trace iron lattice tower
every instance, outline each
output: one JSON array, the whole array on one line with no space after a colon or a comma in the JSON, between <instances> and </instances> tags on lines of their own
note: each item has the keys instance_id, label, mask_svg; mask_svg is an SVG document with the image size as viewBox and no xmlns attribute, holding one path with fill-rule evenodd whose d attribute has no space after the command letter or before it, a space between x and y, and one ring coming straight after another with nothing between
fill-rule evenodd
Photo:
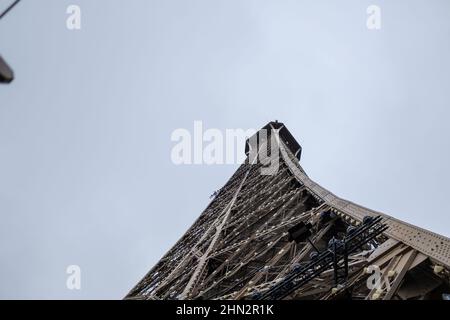
<instances>
[{"instance_id":1,"label":"iron lattice tower","mask_svg":"<svg viewBox=\"0 0 450 320\"><path fill-rule=\"evenodd\" d=\"M339 198L310 179L300 165L301 147L282 123L270 122L246 142L247 159L220 190L198 219L178 242L128 294L125 299L256 299L266 296L287 299L441 299L449 293L450 273L450 239ZM369 219L380 219L384 226L371 240L366 240L342 260L337 259L336 266L346 265L345 280L335 281L339 270L328 265L320 266L320 270L305 281L299 279L312 270L318 270L319 262L315 263L318 255L325 256L330 252L331 242L348 237L348 233L363 227ZM309 237L300 241L292 241L290 231L298 225L309 225ZM378 280L378 285L367 285ZM371 279L377 272L380 277Z\"/></svg>"}]
</instances>

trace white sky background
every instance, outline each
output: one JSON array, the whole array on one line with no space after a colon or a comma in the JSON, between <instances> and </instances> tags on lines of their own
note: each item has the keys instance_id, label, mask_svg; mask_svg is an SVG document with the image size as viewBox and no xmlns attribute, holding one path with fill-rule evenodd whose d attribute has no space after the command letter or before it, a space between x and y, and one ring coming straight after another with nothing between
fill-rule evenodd
<instances>
[{"instance_id":1,"label":"white sky background","mask_svg":"<svg viewBox=\"0 0 450 320\"><path fill-rule=\"evenodd\" d=\"M0 90L0 298L122 298L180 237L208 204L210 194L225 183L238 166L176 166L170 162L171 132L179 127L192 130L194 120L202 120L206 128L259 128L274 119L284 122L303 147L302 165L312 179L339 196L449 237L450 223L447 201L450 177L450 110L450 2L444 0L412 1L315 1L285 0L185 1L41 0L22 2L0 22L0 53L15 70L16 80ZM82 9L82 30L70 32L66 27L66 7L77 3ZM78 264L82 271L82 289L74 292L66 288L66 266ZM366 29L366 8L372 4L381 6L382 28L378 32Z\"/></svg>"}]
</instances>

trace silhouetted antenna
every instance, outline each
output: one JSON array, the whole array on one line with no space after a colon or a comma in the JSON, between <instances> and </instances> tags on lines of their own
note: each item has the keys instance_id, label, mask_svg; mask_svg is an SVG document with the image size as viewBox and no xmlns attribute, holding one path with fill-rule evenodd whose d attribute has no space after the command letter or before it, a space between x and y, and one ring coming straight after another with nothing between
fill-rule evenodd
<instances>
[{"instance_id":1,"label":"silhouetted antenna","mask_svg":"<svg viewBox=\"0 0 450 320\"><path fill-rule=\"evenodd\" d=\"M0 19L1 19L10 11L20 2L20 0L16 0L6 8L0 15Z\"/></svg>"},{"instance_id":2,"label":"silhouetted antenna","mask_svg":"<svg viewBox=\"0 0 450 320\"><path fill-rule=\"evenodd\" d=\"M13 81L14 77L14 73L13 71L0 55L0 83L9 83ZM16 0L10 4L0 15L0 20L17 5L20 1L21 0Z\"/></svg>"}]
</instances>

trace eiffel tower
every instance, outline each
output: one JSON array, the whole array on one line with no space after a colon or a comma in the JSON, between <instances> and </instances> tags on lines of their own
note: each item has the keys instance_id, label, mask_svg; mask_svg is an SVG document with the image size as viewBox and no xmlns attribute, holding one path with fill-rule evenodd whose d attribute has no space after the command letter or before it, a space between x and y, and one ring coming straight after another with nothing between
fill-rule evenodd
<instances>
[{"instance_id":1,"label":"eiffel tower","mask_svg":"<svg viewBox=\"0 0 450 320\"><path fill-rule=\"evenodd\" d=\"M246 141L246 159L225 185L215 194L214 198L196 221L174 246L128 294L124 299L272 299L306 300L319 299L342 299L365 300L449 299L450 287L450 239L340 198L311 180L300 165L302 148L283 124L276 121L269 123Z\"/></svg>"}]
</instances>

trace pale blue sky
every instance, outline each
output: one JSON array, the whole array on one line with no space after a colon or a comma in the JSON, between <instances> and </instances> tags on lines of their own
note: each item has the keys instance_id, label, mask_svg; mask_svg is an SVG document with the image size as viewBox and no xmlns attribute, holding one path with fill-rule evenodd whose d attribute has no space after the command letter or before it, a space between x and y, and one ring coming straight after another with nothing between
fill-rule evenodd
<instances>
[{"instance_id":1,"label":"pale blue sky","mask_svg":"<svg viewBox=\"0 0 450 320\"><path fill-rule=\"evenodd\" d=\"M284 122L303 147L302 165L311 178L339 196L450 237L450 220L447 206L450 156L450 2L434 0L361 1L239 0L227 1L115 0L23 0L0 24L0 53L15 70L16 78L12 85L0 85L0 298L122 298L178 239L208 204L210 194L225 183L237 166L175 166L170 161L170 134L177 128L192 129L194 120L202 120L206 128L258 128L275 119ZM82 12L82 30L69 32L66 27L66 7L71 4L80 5ZM82 271L82 290L73 292L66 288L66 266L78 264ZM381 7L382 30L372 32L366 28L366 8L373 3ZM6 6L7 0L0 0L0 6Z\"/></svg>"}]
</instances>

